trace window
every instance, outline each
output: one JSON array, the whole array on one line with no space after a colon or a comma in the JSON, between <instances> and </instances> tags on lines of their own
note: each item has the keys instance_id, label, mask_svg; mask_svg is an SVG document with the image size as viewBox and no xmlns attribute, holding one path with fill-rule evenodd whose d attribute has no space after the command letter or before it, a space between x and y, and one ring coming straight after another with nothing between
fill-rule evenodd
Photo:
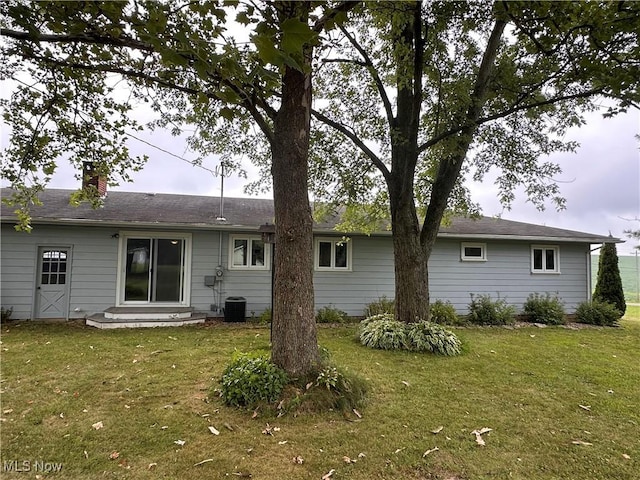
<instances>
[{"instance_id":1,"label":"window","mask_svg":"<svg viewBox=\"0 0 640 480\"><path fill-rule=\"evenodd\" d=\"M230 246L231 244L229 265L231 269L250 269L267 270L269 267L269 251L260 237L230 236Z\"/></svg>"},{"instance_id":2,"label":"window","mask_svg":"<svg viewBox=\"0 0 640 480\"><path fill-rule=\"evenodd\" d=\"M461 261L486 261L486 244L482 243L461 243Z\"/></svg>"},{"instance_id":3,"label":"window","mask_svg":"<svg viewBox=\"0 0 640 480\"><path fill-rule=\"evenodd\" d=\"M316 270L334 270L351 271L351 244L348 239L344 238L334 239L324 238L316 239L315 246L315 266Z\"/></svg>"},{"instance_id":4,"label":"window","mask_svg":"<svg viewBox=\"0 0 640 480\"><path fill-rule=\"evenodd\" d=\"M555 246L532 246L531 255L532 273L560 273L559 262L559 247Z\"/></svg>"},{"instance_id":5,"label":"window","mask_svg":"<svg viewBox=\"0 0 640 480\"><path fill-rule=\"evenodd\" d=\"M60 250L42 250L41 267L41 285L60 284L62 285L66 283L67 261L67 252Z\"/></svg>"}]
</instances>

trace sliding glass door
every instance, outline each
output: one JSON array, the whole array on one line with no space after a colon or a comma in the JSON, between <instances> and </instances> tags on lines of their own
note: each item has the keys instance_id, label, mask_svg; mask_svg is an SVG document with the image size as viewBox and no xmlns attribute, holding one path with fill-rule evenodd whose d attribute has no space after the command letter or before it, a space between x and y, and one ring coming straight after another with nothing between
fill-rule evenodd
<instances>
[{"instance_id":1,"label":"sliding glass door","mask_svg":"<svg viewBox=\"0 0 640 480\"><path fill-rule=\"evenodd\" d=\"M186 296L185 286L188 282L186 276L188 237L178 236L174 237L156 236L158 237L135 236L130 234L123 238L123 254L122 259L124 263L121 295L122 303L131 304L147 303L184 304Z\"/></svg>"}]
</instances>

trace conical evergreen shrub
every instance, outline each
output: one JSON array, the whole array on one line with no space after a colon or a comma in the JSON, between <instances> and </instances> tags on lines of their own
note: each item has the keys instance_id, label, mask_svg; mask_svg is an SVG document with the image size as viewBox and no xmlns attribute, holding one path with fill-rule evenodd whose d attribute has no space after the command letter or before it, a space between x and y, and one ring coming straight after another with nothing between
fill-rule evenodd
<instances>
[{"instance_id":1,"label":"conical evergreen shrub","mask_svg":"<svg viewBox=\"0 0 640 480\"><path fill-rule=\"evenodd\" d=\"M615 243L605 243L600 251L598 274L593 298L595 301L606 302L614 305L623 315L626 309L626 305L622 283L619 269L617 252Z\"/></svg>"}]
</instances>

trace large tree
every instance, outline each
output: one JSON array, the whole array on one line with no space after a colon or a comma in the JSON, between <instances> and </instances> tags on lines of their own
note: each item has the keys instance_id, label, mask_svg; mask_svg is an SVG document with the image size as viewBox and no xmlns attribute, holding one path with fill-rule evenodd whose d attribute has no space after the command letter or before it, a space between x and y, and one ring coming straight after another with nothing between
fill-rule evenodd
<instances>
[{"instance_id":1,"label":"large tree","mask_svg":"<svg viewBox=\"0 0 640 480\"><path fill-rule=\"evenodd\" d=\"M112 182L141 167L145 158L131 158L125 142L130 133L143 127L136 121L136 104L148 105L154 117L153 126L171 126L175 133L195 127L192 145L204 155L238 151L243 141L225 135L226 123L235 121L247 130L257 124L271 151L277 247L275 266L272 359L292 375L310 372L318 358L312 277L312 221L308 198L307 171L310 126L312 53L320 34L341 19L354 3L331 2L314 5L310 2L201 1L168 2L2 2L2 55L5 62L0 79L16 83L10 99L3 101L5 123L12 127L11 142L4 152L2 174L16 191L12 201L22 207L19 211L22 226L28 227L30 203L34 202L63 157L78 165L85 160L93 160L100 173ZM95 192L81 190L75 198L96 201ZM237 31L250 30L244 39L236 40L230 26L235 23Z\"/></svg>"},{"instance_id":2,"label":"large tree","mask_svg":"<svg viewBox=\"0 0 640 480\"><path fill-rule=\"evenodd\" d=\"M564 204L554 177L561 169L544 158L551 152L575 149L576 144L563 138L569 128L583 123L582 113L595 109L604 98L613 105L605 114L612 115L638 104L640 77L640 3L630 2L369 2L359 21L344 25L318 71L315 118L329 127L315 134L315 194L337 204L389 206L395 258L396 314L400 320L411 322L429 317L428 262L440 225L448 211L476 212L463 183L470 175L480 181L487 173L496 171L501 201L508 206L518 186L523 186L531 202L542 208L550 197L560 208ZM377 215L375 208L364 208L367 223Z\"/></svg>"}]
</instances>

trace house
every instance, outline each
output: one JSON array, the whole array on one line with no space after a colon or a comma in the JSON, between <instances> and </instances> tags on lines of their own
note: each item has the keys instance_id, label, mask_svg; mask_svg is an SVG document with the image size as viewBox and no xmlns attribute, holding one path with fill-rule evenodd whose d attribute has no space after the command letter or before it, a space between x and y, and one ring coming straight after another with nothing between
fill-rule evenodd
<instances>
[{"instance_id":1,"label":"house","mask_svg":"<svg viewBox=\"0 0 640 480\"><path fill-rule=\"evenodd\" d=\"M246 306L246 316L259 315L271 305L273 245L263 242L259 227L274 223L272 200L241 198L217 199L203 196L118 192L109 192L102 208L69 205L70 190L49 189L41 194L42 206L32 207L32 233L15 232L16 219L12 208L2 204L1 271L3 308L13 308L13 319L87 318L88 324L99 326L155 325L159 318L179 324L203 321L206 316L222 315L223 307ZM521 308L528 295L533 292L558 294L569 312L591 296L590 246L618 240L604 236L486 217L478 219L457 218L441 229L429 264L431 298L451 301L459 313L466 313L471 294L491 294ZM364 305L383 296L394 297L394 271L391 233L387 231L368 235L336 232L334 221L314 225L314 278L316 309L330 304L354 316L362 315ZM11 194L5 189L2 196Z\"/></svg>"}]
</instances>

